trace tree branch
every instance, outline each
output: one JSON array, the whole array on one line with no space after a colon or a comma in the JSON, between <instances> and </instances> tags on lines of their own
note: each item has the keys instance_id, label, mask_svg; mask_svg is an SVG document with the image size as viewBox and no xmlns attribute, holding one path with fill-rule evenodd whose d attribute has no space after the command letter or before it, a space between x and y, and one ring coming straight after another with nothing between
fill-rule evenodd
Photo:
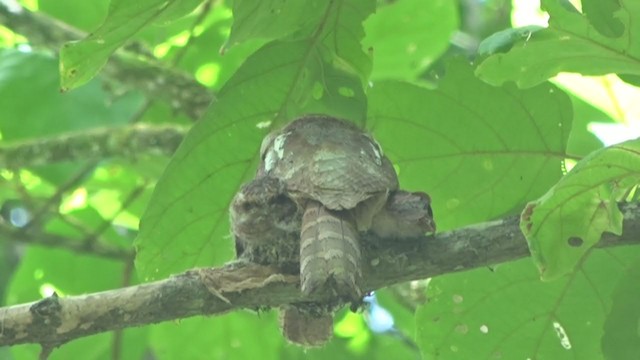
<instances>
[{"instance_id":1,"label":"tree branch","mask_svg":"<svg viewBox=\"0 0 640 360\"><path fill-rule=\"evenodd\" d=\"M173 109L184 113L193 119L198 119L204 112L214 98L213 94L203 85L199 83L190 75L164 67L153 55L132 44L123 49L116 51L102 70L102 74L109 80L126 89L136 89L142 91L148 99L159 99L169 104ZM66 42L78 40L88 35L64 23L37 12L31 12L21 7L15 0L0 1L0 24L28 38L31 45L37 47L42 47L57 52Z\"/></svg>"},{"instance_id":2,"label":"tree branch","mask_svg":"<svg viewBox=\"0 0 640 360\"><path fill-rule=\"evenodd\" d=\"M77 338L103 332L199 315L215 315L243 308L259 309L291 303L329 300L321 298L304 298L299 290L299 279L297 275L280 273L276 268L241 262L234 262L219 268L194 269L161 281L87 295L60 298L55 295L36 302L0 308L0 346L39 342L45 348L55 347ZM425 278L519 259L528 256L528 248L518 226L518 217L510 217L502 220L410 241L395 241L391 239L377 239L367 236L364 254L369 268L365 272L364 286L367 291L406 281ZM640 245L640 208L634 203L623 207L625 222L622 236L604 234L599 246Z\"/></svg>"},{"instance_id":3,"label":"tree branch","mask_svg":"<svg viewBox=\"0 0 640 360\"><path fill-rule=\"evenodd\" d=\"M14 169L66 161L75 161L93 159L101 159L118 156L126 158L134 158L142 154L150 154L170 156L174 153L188 131L187 127L175 125L163 125L136 124L126 126L107 128L101 128L53 136L0 144L0 168Z\"/></svg>"},{"instance_id":4,"label":"tree branch","mask_svg":"<svg viewBox=\"0 0 640 360\"><path fill-rule=\"evenodd\" d=\"M65 249L76 252L118 260L130 261L134 255L132 250L96 242L86 242L53 234L39 232L37 233L18 228L17 229L4 224L0 220L0 239L8 239L15 242Z\"/></svg>"}]
</instances>

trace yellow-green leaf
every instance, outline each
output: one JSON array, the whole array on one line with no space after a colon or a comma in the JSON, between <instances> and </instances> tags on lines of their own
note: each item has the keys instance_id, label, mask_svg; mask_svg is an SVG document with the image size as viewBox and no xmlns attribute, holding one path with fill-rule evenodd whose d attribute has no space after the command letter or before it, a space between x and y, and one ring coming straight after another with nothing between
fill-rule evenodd
<instances>
[{"instance_id":1,"label":"yellow-green leaf","mask_svg":"<svg viewBox=\"0 0 640 360\"><path fill-rule=\"evenodd\" d=\"M597 151L581 161L541 198L528 204L522 214L521 228L527 240L534 261L538 267L543 279L553 279L571 272L591 247L599 241L603 232L621 234L623 217L618 207L618 202L624 199L632 187L640 183L640 140L636 139Z\"/></svg>"}]
</instances>

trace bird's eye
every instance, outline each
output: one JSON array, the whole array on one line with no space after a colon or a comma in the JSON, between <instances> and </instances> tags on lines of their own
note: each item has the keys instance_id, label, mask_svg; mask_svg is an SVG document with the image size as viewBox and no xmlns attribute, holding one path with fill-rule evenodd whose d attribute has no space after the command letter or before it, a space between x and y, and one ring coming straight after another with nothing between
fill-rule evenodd
<instances>
[{"instance_id":1,"label":"bird's eye","mask_svg":"<svg viewBox=\"0 0 640 360\"><path fill-rule=\"evenodd\" d=\"M248 212L254 209L255 208L255 204L250 202L246 202L241 205L241 210L244 212Z\"/></svg>"}]
</instances>

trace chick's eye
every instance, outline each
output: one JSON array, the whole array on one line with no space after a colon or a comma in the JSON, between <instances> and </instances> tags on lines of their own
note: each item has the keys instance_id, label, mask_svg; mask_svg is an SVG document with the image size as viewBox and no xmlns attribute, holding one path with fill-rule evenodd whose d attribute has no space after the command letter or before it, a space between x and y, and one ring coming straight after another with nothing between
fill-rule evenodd
<instances>
[{"instance_id":1,"label":"chick's eye","mask_svg":"<svg viewBox=\"0 0 640 360\"><path fill-rule=\"evenodd\" d=\"M257 206L253 203L249 202L246 202L241 205L241 210L244 212L248 212L254 209Z\"/></svg>"},{"instance_id":2,"label":"chick's eye","mask_svg":"<svg viewBox=\"0 0 640 360\"><path fill-rule=\"evenodd\" d=\"M290 201L285 195L279 195L275 198L274 203L281 205L283 205Z\"/></svg>"}]
</instances>

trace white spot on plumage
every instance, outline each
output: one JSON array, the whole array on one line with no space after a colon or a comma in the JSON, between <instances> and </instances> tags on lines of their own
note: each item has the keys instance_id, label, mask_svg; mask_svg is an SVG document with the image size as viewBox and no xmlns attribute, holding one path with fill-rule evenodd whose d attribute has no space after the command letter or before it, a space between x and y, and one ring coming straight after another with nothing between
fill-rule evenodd
<instances>
[{"instance_id":1,"label":"white spot on plumage","mask_svg":"<svg viewBox=\"0 0 640 360\"><path fill-rule=\"evenodd\" d=\"M270 150L266 153L264 161L264 168L267 173L271 171L275 166L277 162L276 154L274 151Z\"/></svg>"},{"instance_id":2,"label":"white spot on plumage","mask_svg":"<svg viewBox=\"0 0 640 360\"><path fill-rule=\"evenodd\" d=\"M284 147L286 140L287 136L291 133L289 132L279 135L274 139L273 148L279 159L282 159L284 156Z\"/></svg>"},{"instance_id":3,"label":"white spot on plumage","mask_svg":"<svg viewBox=\"0 0 640 360\"><path fill-rule=\"evenodd\" d=\"M276 165L279 160L283 159L284 155L284 148L287 136L292 132L288 132L283 134L276 136L271 145L266 151L264 158L264 169L267 173L271 171Z\"/></svg>"},{"instance_id":4,"label":"white spot on plumage","mask_svg":"<svg viewBox=\"0 0 640 360\"><path fill-rule=\"evenodd\" d=\"M380 147L377 143L371 142L369 142L369 143L372 148L375 155L375 156L374 160L377 165L382 165L382 154L380 148Z\"/></svg>"}]
</instances>

